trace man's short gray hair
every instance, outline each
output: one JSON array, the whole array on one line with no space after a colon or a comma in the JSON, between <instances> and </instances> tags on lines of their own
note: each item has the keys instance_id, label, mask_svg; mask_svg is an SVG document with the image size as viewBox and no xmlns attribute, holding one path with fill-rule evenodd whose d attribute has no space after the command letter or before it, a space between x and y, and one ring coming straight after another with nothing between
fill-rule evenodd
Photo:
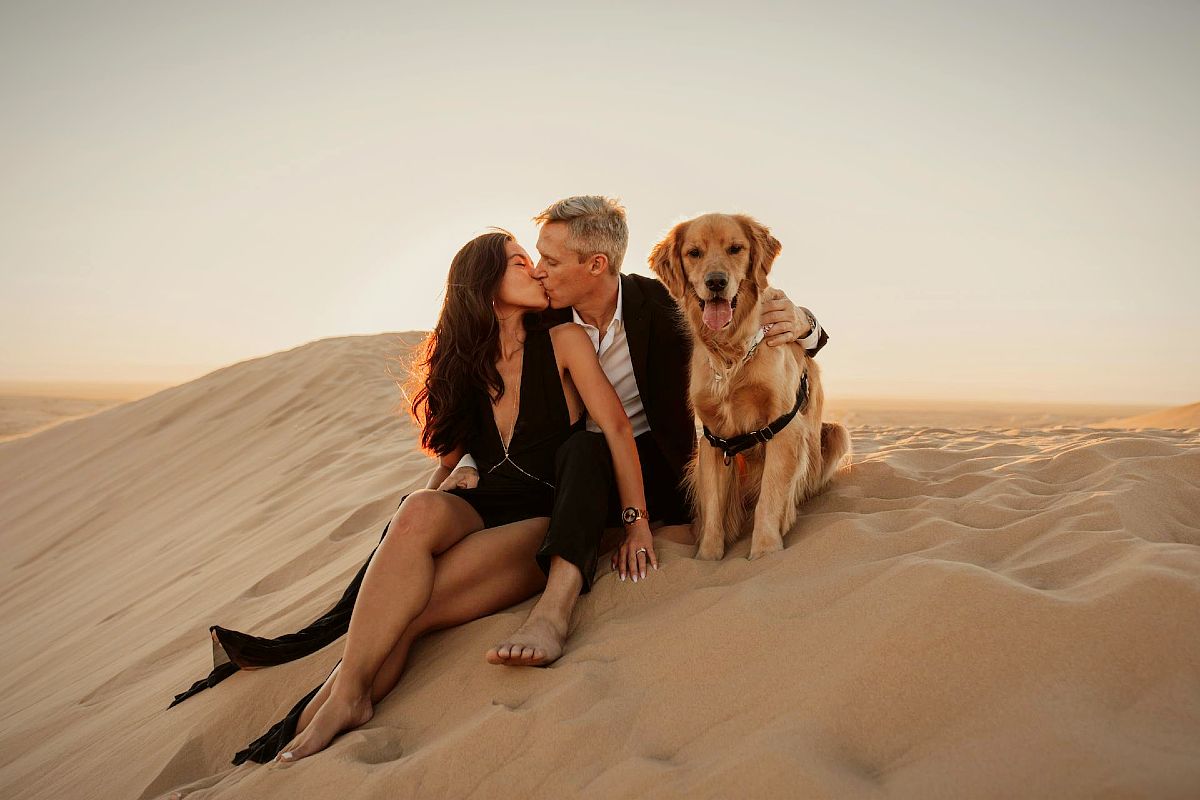
<instances>
[{"instance_id":1,"label":"man's short gray hair","mask_svg":"<svg viewBox=\"0 0 1200 800\"><path fill-rule=\"evenodd\" d=\"M532 219L540 226L550 222L565 222L568 226L567 246L582 260L598 252L607 256L610 274L615 274L619 272L628 243L628 231L624 207L615 199L595 195L570 197L555 202Z\"/></svg>"}]
</instances>

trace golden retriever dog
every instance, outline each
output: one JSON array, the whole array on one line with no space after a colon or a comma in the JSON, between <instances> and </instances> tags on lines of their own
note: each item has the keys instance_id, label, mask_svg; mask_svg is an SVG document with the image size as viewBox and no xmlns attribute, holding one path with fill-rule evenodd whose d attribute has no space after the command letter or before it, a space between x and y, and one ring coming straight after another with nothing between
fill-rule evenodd
<instances>
[{"instance_id":1,"label":"golden retriever dog","mask_svg":"<svg viewBox=\"0 0 1200 800\"><path fill-rule=\"evenodd\" d=\"M780 549L797 516L799 504L827 486L850 447L849 434L842 425L822 423L823 393L819 368L799 343L773 347L761 344L760 300L768 285L768 275L782 245L765 226L747 215L709 214L677 224L651 251L650 266L676 300L693 341L689 396L706 432L683 478L697 515L694 523L699 559L720 560L727 546L742 536L753 508L750 560Z\"/></svg>"}]
</instances>

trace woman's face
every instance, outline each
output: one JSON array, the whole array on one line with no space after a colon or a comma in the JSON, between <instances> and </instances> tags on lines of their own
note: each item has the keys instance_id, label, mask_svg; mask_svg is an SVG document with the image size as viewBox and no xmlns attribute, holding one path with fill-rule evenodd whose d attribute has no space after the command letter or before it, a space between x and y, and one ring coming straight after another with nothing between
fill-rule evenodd
<instances>
[{"instance_id":1,"label":"woman's face","mask_svg":"<svg viewBox=\"0 0 1200 800\"><path fill-rule=\"evenodd\" d=\"M494 298L497 309L502 305L523 310L542 310L548 306L549 300L540 281L532 277L533 262L528 253L516 241L505 241L507 264L506 271L498 287Z\"/></svg>"}]
</instances>

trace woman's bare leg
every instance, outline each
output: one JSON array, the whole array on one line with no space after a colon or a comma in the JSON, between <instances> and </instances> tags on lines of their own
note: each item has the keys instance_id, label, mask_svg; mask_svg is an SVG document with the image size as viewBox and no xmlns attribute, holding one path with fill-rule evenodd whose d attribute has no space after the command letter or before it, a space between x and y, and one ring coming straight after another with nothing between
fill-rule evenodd
<instances>
[{"instance_id":1,"label":"woman's bare leg","mask_svg":"<svg viewBox=\"0 0 1200 800\"><path fill-rule=\"evenodd\" d=\"M368 565L352 612L343 658L326 702L320 706L303 732L298 734L282 751L278 760L295 761L322 750L338 733L364 724L372 715L371 689L378 671L410 623L422 613L429 602L434 582L434 559L484 524L478 514L463 498L435 490L421 490L410 494L394 515L387 533Z\"/></svg>"},{"instance_id":2,"label":"woman's bare leg","mask_svg":"<svg viewBox=\"0 0 1200 800\"><path fill-rule=\"evenodd\" d=\"M425 633L458 625L508 608L533 596L545 587L546 576L537 565L535 555L545 536L549 521L549 517L540 517L480 531L470 535L439 558L434 593L429 605L405 632L379 672L373 690L382 698L393 689L403 673L409 646Z\"/></svg>"},{"instance_id":3,"label":"woman's bare leg","mask_svg":"<svg viewBox=\"0 0 1200 800\"><path fill-rule=\"evenodd\" d=\"M377 703L390 693L402 676L411 644L425 633L458 625L507 608L529 598L544 588L546 577L535 562L534 556L545 535L549 518L539 517L480 531L469 535L435 559L434 585L428 605L406 629L378 672L371 693L372 702ZM302 731L331 693L334 681L341 667L339 663L319 691L304 709L297 725L297 733Z\"/></svg>"}]
</instances>

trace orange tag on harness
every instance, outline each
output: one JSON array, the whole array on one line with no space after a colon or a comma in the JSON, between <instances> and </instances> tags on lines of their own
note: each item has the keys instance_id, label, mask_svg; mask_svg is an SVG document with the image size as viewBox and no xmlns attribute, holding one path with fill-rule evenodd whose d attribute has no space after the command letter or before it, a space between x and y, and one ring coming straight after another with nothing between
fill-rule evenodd
<instances>
[{"instance_id":1,"label":"orange tag on harness","mask_svg":"<svg viewBox=\"0 0 1200 800\"><path fill-rule=\"evenodd\" d=\"M733 457L738 471L739 477L744 478L747 472L747 462L745 456L739 453Z\"/></svg>"}]
</instances>

